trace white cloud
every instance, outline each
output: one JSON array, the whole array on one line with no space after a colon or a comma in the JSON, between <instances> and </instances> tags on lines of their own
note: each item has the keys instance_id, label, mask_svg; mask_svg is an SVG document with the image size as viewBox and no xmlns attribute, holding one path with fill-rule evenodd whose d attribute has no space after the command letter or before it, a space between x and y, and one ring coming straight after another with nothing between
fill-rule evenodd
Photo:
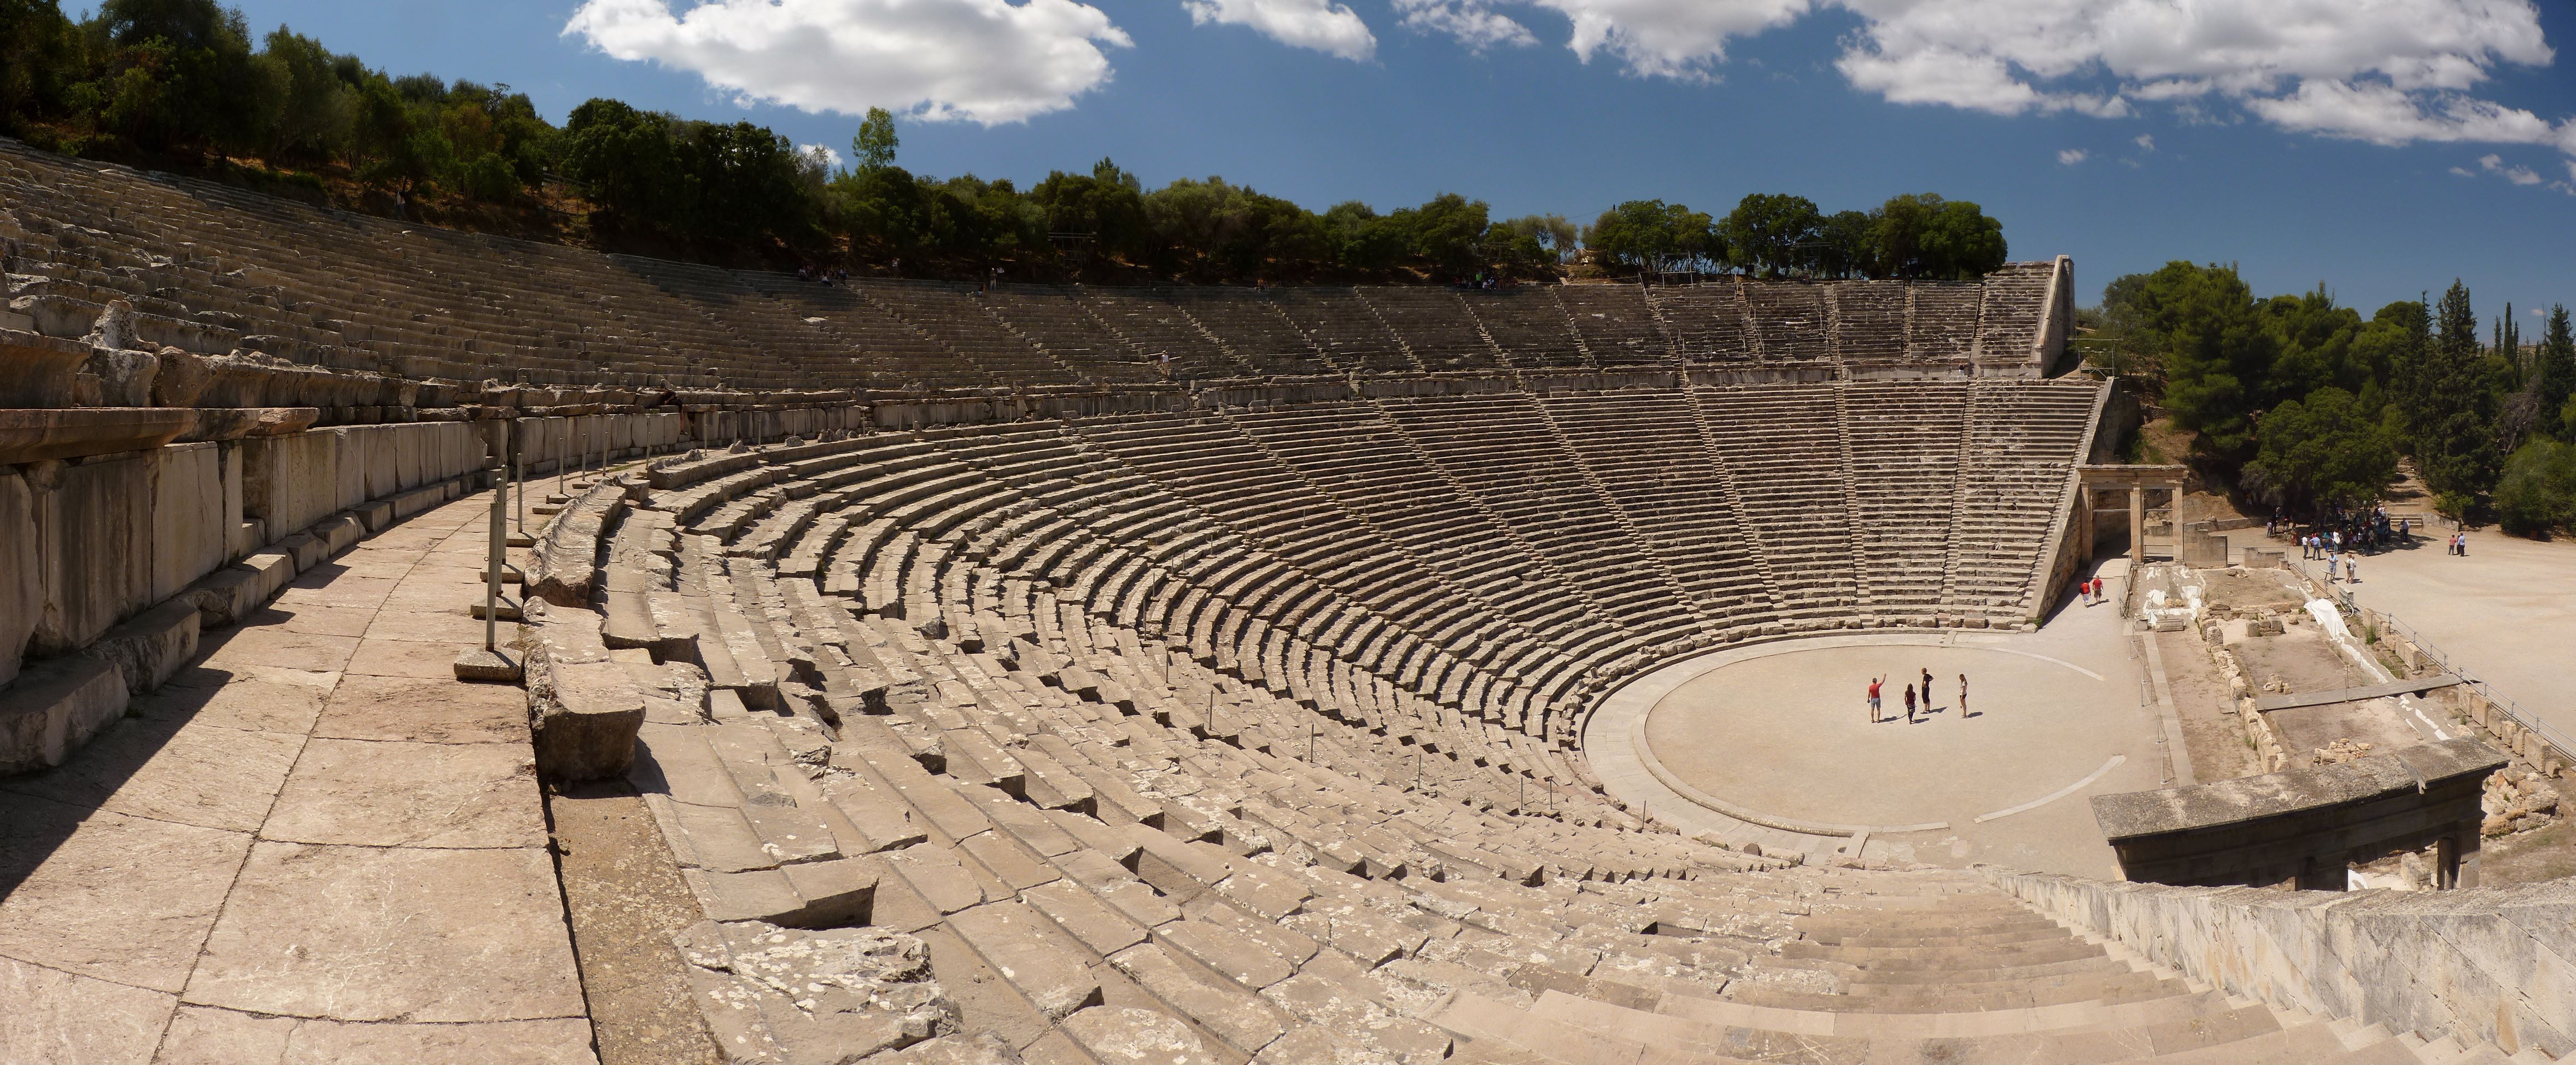
<instances>
[{"instance_id":1,"label":"white cloud","mask_svg":"<svg viewBox=\"0 0 2576 1065\"><path fill-rule=\"evenodd\" d=\"M2469 178L2475 178L2477 174L2467 169L2456 165L2449 168L2449 172L2454 175Z\"/></svg>"},{"instance_id":2,"label":"white cloud","mask_svg":"<svg viewBox=\"0 0 2576 1065\"><path fill-rule=\"evenodd\" d=\"M2391 144L2423 140L2576 144L2576 135L2537 116L2465 95L2499 63L2543 65L2552 59L2531 0L2275 0L2262 4L2187 3L2159 0L1836 0L1865 19L1839 64L1855 84L1898 102L1930 102L2007 114L2047 108L2052 100L2090 92L2115 100L2186 101L2214 96L2231 100L2284 129ZM1964 83L1937 71L1983 70L1983 83Z\"/></svg>"},{"instance_id":3,"label":"white cloud","mask_svg":"<svg viewBox=\"0 0 2576 1065\"><path fill-rule=\"evenodd\" d=\"M2152 153L2157 149L2152 135L2143 133L2134 138L2133 142L2144 151Z\"/></svg>"},{"instance_id":4,"label":"white cloud","mask_svg":"<svg viewBox=\"0 0 2576 1065\"><path fill-rule=\"evenodd\" d=\"M2293 132L2390 144L2424 141L2550 144L2576 155L2576 120L2558 122L2471 95L2501 65L2544 66L2554 60L2533 0L2086 0L1395 0L1410 25L1441 29L1477 48L1493 42L1469 22L1443 23L1452 14L1500 18L1489 7L1515 2L1556 11L1571 20L1568 45L1588 63L1597 52L1613 55L1634 75L1712 81L1733 40L1797 21L1813 11L1837 7L1860 18L1835 64L1853 86L1898 103L1931 104L2009 115L2068 111L2102 117L2129 117L2140 104L2162 104L2189 123L2224 123L2250 115Z\"/></svg>"},{"instance_id":5,"label":"white cloud","mask_svg":"<svg viewBox=\"0 0 2576 1065\"><path fill-rule=\"evenodd\" d=\"M2518 165L2505 165L2499 155L2491 153L2481 157L2478 161L2481 167L2488 172L2500 174L2513 184L2524 186L2539 184L2543 180L2539 174L2527 167Z\"/></svg>"},{"instance_id":6,"label":"white cloud","mask_svg":"<svg viewBox=\"0 0 2576 1065\"><path fill-rule=\"evenodd\" d=\"M988 125L1018 121L1071 106L1075 98L1107 81L1112 73L1103 47L1130 47L1132 40L1099 9L1073 0L716 0L700 3L676 15L667 0L584 0L563 29L620 60L653 60L697 75L744 100L778 103L813 112L861 113L875 105L933 120L968 120Z\"/></svg>"},{"instance_id":7,"label":"white cloud","mask_svg":"<svg viewBox=\"0 0 2576 1065\"><path fill-rule=\"evenodd\" d=\"M2061 165L2072 166L2082 163L2088 158L2089 152L2083 149L2061 149L2056 155L2057 160Z\"/></svg>"},{"instance_id":8,"label":"white cloud","mask_svg":"<svg viewBox=\"0 0 2576 1065\"><path fill-rule=\"evenodd\" d=\"M1348 6L1328 0L1181 0L1196 25L1214 23L1246 26L1281 42L1356 61L1371 59L1377 41L1366 25Z\"/></svg>"},{"instance_id":9,"label":"white cloud","mask_svg":"<svg viewBox=\"0 0 2576 1065\"><path fill-rule=\"evenodd\" d=\"M1418 32L1450 36L1476 53L1495 46L1523 47L1537 43L1536 37L1519 22L1495 12L1482 0L1394 0L1394 7L1401 16L1401 25Z\"/></svg>"},{"instance_id":10,"label":"white cloud","mask_svg":"<svg viewBox=\"0 0 2576 1065\"><path fill-rule=\"evenodd\" d=\"M1569 46L1586 63L1603 51L1618 58L1632 75L1669 77L1692 81L1714 80L1714 66L1724 60L1727 40L1791 22L1810 11L1810 0L1527 0L1566 16L1572 22Z\"/></svg>"}]
</instances>

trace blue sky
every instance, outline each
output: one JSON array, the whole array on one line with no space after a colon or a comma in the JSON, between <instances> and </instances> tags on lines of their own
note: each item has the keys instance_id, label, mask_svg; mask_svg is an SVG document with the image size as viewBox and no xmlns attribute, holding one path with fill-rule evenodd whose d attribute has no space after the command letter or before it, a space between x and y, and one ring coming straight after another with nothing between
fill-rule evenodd
<instances>
[{"instance_id":1,"label":"blue sky","mask_svg":"<svg viewBox=\"0 0 2576 1065\"><path fill-rule=\"evenodd\" d=\"M1108 155L1152 184L1214 173L1317 208L1355 197L1387 210L1452 190L1489 201L1499 216L1552 211L1583 222L1616 200L1660 196L1719 214L1746 192L1797 192L1834 211L1917 190L1977 201L2003 221L2015 258L2074 255L2085 302L2111 277L2178 258L2239 263L2259 293L2301 291L2320 282L2363 311L2463 277L2483 313L2576 300L2576 77L2553 51L2576 39L2576 12L2563 2L2482 24L2483 0L2389 0L2381 25L2339 14L2346 0L2277 0L2298 26L2196 25L2163 36L2126 29L2165 0L2051 0L2090 41L2063 55L2014 37L2016 27L1926 29L1903 20L1909 3L1983 11L1973 0L1525 0L1202 0L1215 19L1198 25L1179 0L1024 0L1089 27L1034 38L1052 50L990 69L989 56L1032 42L1026 32L927 60L836 53L714 56L674 33L659 0L600 0L656 60L617 60L566 28L579 2L243 0L255 32L283 23L385 69L510 83L554 119L598 95L705 119L749 119L846 153L855 118L748 100L685 65L744 80L807 67L772 95L914 110L1035 110L1016 121L902 119L901 163L917 172L1034 179ZM1454 37L1400 24L1425 8L1512 19L1533 43L1472 49ZM834 29L866 35L890 0L785 0ZM1611 37L1586 59L1570 49L1567 11L1614 14ZM1068 47L1106 60L1107 75L1080 72L1030 91L1025 70L1060 61ZM2376 110L2327 93L2322 108L2291 108L2323 88L2379 93ZM1848 55L1889 60L1874 73L1837 66ZM1003 0L908 0L917 10ZM973 102L1019 91L1015 106ZM1740 20L1711 30L1707 12ZM1944 67L1965 54L1983 68Z\"/></svg>"}]
</instances>

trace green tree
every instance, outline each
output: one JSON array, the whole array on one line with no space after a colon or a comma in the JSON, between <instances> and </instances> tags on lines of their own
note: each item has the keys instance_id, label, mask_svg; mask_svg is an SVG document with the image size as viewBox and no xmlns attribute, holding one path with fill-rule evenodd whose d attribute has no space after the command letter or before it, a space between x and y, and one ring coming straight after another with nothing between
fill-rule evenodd
<instances>
[{"instance_id":1,"label":"green tree","mask_svg":"<svg viewBox=\"0 0 2576 1065\"><path fill-rule=\"evenodd\" d=\"M0 130L21 131L29 118L58 111L63 105L65 91L80 75L86 59L83 40L71 22L61 14L57 0L0 0Z\"/></svg>"},{"instance_id":2,"label":"green tree","mask_svg":"<svg viewBox=\"0 0 2576 1065\"><path fill-rule=\"evenodd\" d=\"M1726 259L1725 244L1707 214L1660 200L1633 200L1619 203L1603 213L1583 233L1582 242L1607 268L1633 270L1661 269L1677 262L1697 264L1718 262Z\"/></svg>"},{"instance_id":3,"label":"green tree","mask_svg":"<svg viewBox=\"0 0 2576 1065\"><path fill-rule=\"evenodd\" d=\"M2497 402L2487 353L2479 340L2476 318L2466 286L2455 280L2433 312L2434 331L2418 362L2400 374L2399 398L2419 467L2429 487L2441 494L2471 499L2493 488L2500 464L2494 432Z\"/></svg>"},{"instance_id":4,"label":"green tree","mask_svg":"<svg viewBox=\"0 0 2576 1065\"><path fill-rule=\"evenodd\" d=\"M1814 202L1803 197L1781 194L1748 194L1719 225L1735 263L1775 278L1808 266L1814 257L1813 250L1823 218Z\"/></svg>"},{"instance_id":5,"label":"green tree","mask_svg":"<svg viewBox=\"0 0 2576 1065\"><path fill-rule=\"evenodd\" d=\"M1824 216L1817 229L1817 245L1808 267L1819 276L1837 278L1861 276L1870 270L1874 218L1867 212L1852 209Z\"/></svg>"},{"instance_id":6,"label":"green tree","mask_svg":"<svg viewBox=\"0 0 2576 1065\"><path fill-rule=\"evenodd\" d=\"M854 165L863 170L881 170L894 165L899 142L892 115L884 108L871 106L867 112L852 142Z\"/></svg>"},{"instance_id":7,"label":"green tree","mask_svg":"<svg viewBox=\"0 0 2576 1065\"><path fill-rule=\"evenodd\" d=\"M2571 336L2569 312L2563 304L2552 306L2539 346L2533 377L2533 388L2540 410L2554 418L2576 397L2576 336ZM2561 440L2576 439L2576 433L2568 433L2563 423L2555 431L2563 434Z\"/></svg>"},{"instance_id":8,"label":"green tree","mask_svg":"<svg viewBox=\"0 0 2576 1065\"><path fill-rule=\"evenodd\" d=\"M2370 379L2356 355L2353 346L2364 325L2357 312L2337 306L2321 282L2313 291L2297 296L2277 296L2262 302L2260 310L2266 328L2272 335L2278 352L2259 402L2269 402L2272 398L2296 399L2330 386L2358 394Z\"/></svg>"},{"instance_id":9,"label":"green tree","mask_svg":"<svg viewBox=\"0 0 2576 1065\"><path fill-rule=\"evenodd\" d=\"M2524 535L2542 535L2554 529L2576 526L2576 447L2559 441L2539 440L2520 447L2508 458L2492 499L2500 523L2507 531Z\"/></svg>"},{"instance_id":10,"label":"green tree","mask_svg":"<svg viewBox=\"0 0 2576 1065\"><path fill-rule=\"evenodd\" d=\"M2008 258L2008 245L2003 236L2000 222L1985 215L1979 205L1968 201L1948 201L1934 193L1897 195L1884 203L1875 214L1871 258L1876 276L1905 278L1974 279L1999 267Z\"/></svg>"},{"instance_id":11,"label":"green tree","mask_svg":"<svg viewBox=\"0 0 2576 1065\"><path fill-rule=\"evenodd\" d=\"M2377 501L2397 476L2397 453L2376 418L2350 392L2328 385L2301 399L2288 400L2265 413L2259 421L2259 453L2245 466L2243 485L2256 498L2299 514L2315 515L2331 505L2359 509Z\"/></svg>"},{"instance_id":12,"label":"green tree","mask_svg":"<svg viewBox=\"0 0 2576 1065\"><path fill-rule=\"evenodd\" d=\"M2126 313L2132 315L2137 339L2165 369L2164 402L2181 427L2199 432L2201 447L2222 460L2241 462L2251 455L2254 438L2251 414L2257 408L2278 347L2257 311L2250 289L2231 266L2201 266L2177 260L2144 277L2127 298Z\"/></svg>"}]
</instances>

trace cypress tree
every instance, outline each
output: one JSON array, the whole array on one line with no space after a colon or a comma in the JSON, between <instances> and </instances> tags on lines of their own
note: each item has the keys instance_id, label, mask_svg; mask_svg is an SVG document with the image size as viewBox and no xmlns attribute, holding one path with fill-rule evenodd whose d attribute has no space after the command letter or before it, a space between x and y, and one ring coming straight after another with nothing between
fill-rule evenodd
<instances>
[{"instance_id":1,"label":"cypress tree","mask_svg":"<svg viewBox=\"0 0 2576 1065\"><path fill-rule=\"evenodd\" d=\"M2407 415L2420 468L2429 486L2440 493L2469 499L2493 487L2499 465L2494 432L2496 399L2485 384L2470 293L2457 279L2434 310L2435 331L2412 380Z\"/></svg>"},{"instance_id":2,"label":"cypress tree","mask_svg":"<svg viewBox=\"0 0 2576 1065\"><path fill-rule=\"evenodd\" d=\"M2576 396L2576 335L2571 335L2569 311L2564 304L2552 306L2539 348L2534 371L2534 388L2539 400L2539 414L2544 425L2560 426L2571 396Z\"/></svg>"}]
</instances>

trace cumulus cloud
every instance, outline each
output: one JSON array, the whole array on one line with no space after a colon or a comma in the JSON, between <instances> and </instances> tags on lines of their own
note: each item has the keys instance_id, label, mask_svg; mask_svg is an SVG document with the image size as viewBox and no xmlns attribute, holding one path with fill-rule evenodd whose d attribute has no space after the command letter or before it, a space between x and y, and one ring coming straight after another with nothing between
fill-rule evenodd
<instances>
[{"instance_id":1,"label":"cumulus cloud","mask_svg":"<svg viewBox=\"0 0 2576 1065\"><path fill-rule=\"evenodd\" d=\"M2227 122L2250 116L2288 131L2386 144L2426 141L2549 144L2576 155L2576 121L2556 121L2472 95L2502 65L2543 66L2553 61L2533 0L2268 0L2260 4L2191 0L1396 0L1409 25L1448 33L1477 48L1516 35L1450 14L1504 18L1489 6L1518 3L1562 13L1571 23L1567 45L1586 61L1607 52L1634 75L1712 81L1733 40L1797 21L1818 9L1841 9L1859 17L1835 64L1852 85L1892 102L1946 106L2004 115L2069 112L2116 119L2153 104L2193 122Z\"/></svg>"},{"instance_id":2,"label":"cumulus cloud","mask_svg":"<svg viewBox=\"0 0 2576 1065\"><path fill-rule=\"evenodd\" d=\"M797 146L797 154L808 161L810 165L816 166L828 171L841 168L845 161L843 155L835 148L825 144L816 143Z\"/></svg>"},{"instance_id":3,"label":"cumulus cloud","mask_svg":"<svg viewBox=\"0 0 2576 1065\"><path fill-rule=\"evenodd\" d=\"M1372 58L1377 40L1360 17L1346 5L1326 0L1181 0L1195 24L1244 25L1281 42L1356 61Z\"/></svg>"},{"instance_id":4,"label":"cumulus cloud","mask_svg":"<svg viewBox=\"0 0 2576 1065\"><path fill-rule=\"evenodd\" d=\"M2151 134L2142 134L2135 137L2133 142L2142 150L2151 153L2156 151L2155 141Z\"/></svg>"},{"instance_id":5,"label":"cumulus cloud","mask_svg":"<svg viewBox=\"0 0 2576 1065\"><path fill-rule=\"evenodd\" d=\"M2543 65L2552 59L2531 0L2276 0L2263 4L2177 3L2167 0L1837 0L1865 20L1838 63L1854 83L1898 102L1929 102L2006 114L2023 113L2084 92L2159 102L2226 98L2283 129L2390 144L2423 140L2553 143L2571 135L2530 113L2466 95L2500 63ZM1940 74L1962 69L1980 72L1974 82Z\"/></svg>"},{"instance_id":6,"label":"cumulus cloud","mask_svg":"<svg viewBox=\"0 0 2576 1065\"><path fill-rule=\"evenodd\" d=\"M2056 156L2057 160L2061 165L2072 166L2082 163L2089 157L2089 151L2082 149L2071 148L2060 150Z\"/></svg>"},{"instance_id":7,"label":"cumulus cloud","mask_svg":"<svg viewBox=\"0 0 2576 1065\"><path fill-rule=\"evenodd\" d=\"M1109 80L1111 69L1104 49L1133 43L1099 8L1068 0L712 0L675 14L667 0L584 0L562 31L623 60L649 60L692 72L743 100L784 104L812 112L858 114L875 105L933 120L968 120L988 125L1018 121L1071 106L1075 98Z\"/></svg>"},{"instance_id":8,"label":"cumulus cloud","mask_svg":"<svg viewBox=\"0 0 2576 1065\"><path fill-rule=\"evenodd\" d=\"M1524 25L1491 9L1483 0L1395 0L1394 7L1401 17L1401 25L1418 32L1450 36L1476 53L1497 45L1519 47L1535 44L1538 38Z\"/></svg>"},{"instance_id":9,"label":"cumulus cloud","mask_svg":"<svg viewBox=\"0 0 2576 1065\"><path fill-rule=\"evenodd\" d=\"M1599 53L1619 59L1630 74L1696 81L1713 80L1715 65L1724 60L1727 40L1794 21L1811 10L1810 0L1527 0L1537 6L1561 13L1571 21L1570 48L1587 64Z\"/></svg>"}]
</instances>

